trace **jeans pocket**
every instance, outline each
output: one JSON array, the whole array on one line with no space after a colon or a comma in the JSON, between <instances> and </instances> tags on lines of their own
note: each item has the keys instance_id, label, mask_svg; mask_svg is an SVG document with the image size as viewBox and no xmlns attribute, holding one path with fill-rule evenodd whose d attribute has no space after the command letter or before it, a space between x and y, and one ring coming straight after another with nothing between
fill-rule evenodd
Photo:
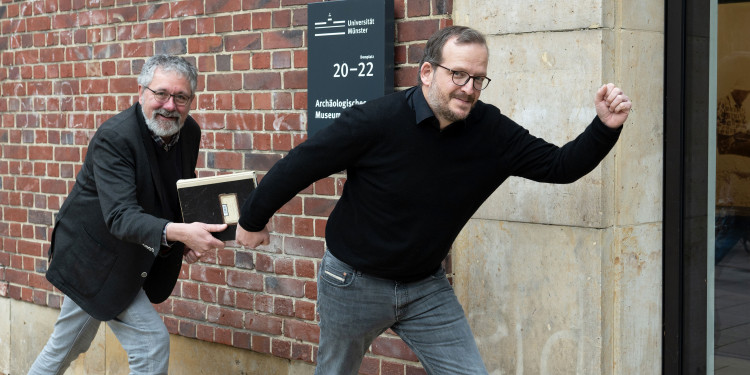
<instances>
[{"instance_id":1,"label":"jeans pocket","mask_svg":"<svg viewBox=\"0 0 750 375\"><path fill-rule=\"evenodd\" d=\"M347 287L354 281L355 273L351 267L335 258L331 255L327 254L322 263L320 271L320 279L331 285L338 287Z\"/></svg>"}]
</instances>

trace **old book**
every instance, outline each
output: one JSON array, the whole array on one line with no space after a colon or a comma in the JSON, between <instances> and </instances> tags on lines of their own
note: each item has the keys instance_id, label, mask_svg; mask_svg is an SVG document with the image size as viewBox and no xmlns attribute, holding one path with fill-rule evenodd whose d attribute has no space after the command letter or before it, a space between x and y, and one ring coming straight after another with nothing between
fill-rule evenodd
<instances>
[{"instance_id":1,"label":"old book","mask_svg":"<svg viewBox=\"0 0 750 375\"><path fill-rule=\"evenodd\" d=\"M230 174L190 179L181 179L177 181L177 189L184 223L199 222L214 224L228 224L227 229L221 232L214 232L213 236L223 241L234 240L241 207L256 186L255 171L250 171Z\"/></svg>"}]
</instances>

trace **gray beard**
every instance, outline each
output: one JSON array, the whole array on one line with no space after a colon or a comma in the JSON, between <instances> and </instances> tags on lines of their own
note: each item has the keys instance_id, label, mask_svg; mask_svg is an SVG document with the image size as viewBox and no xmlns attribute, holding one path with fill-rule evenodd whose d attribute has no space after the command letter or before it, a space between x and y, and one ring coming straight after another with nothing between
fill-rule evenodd
<instances>
[{"instance_id":1,"label":"gray beard","mask_svg":"<svg viewBox=\"0 0 750 375\"><path fill-rule=\"evenodd\" d=\"M171 112L161 108L153 111L152 114L152 118L148 118L145 114L141 106L142 114L143 114L148 128L154 135L162 137L170 137L178 133L184 124L184 119L181 117L178 118L177 125L173 122L166 122L164 123L156 120L156 115L159 114L170 116L177 114L179 117L179 113Z\"/></svg>"}]
</instances>

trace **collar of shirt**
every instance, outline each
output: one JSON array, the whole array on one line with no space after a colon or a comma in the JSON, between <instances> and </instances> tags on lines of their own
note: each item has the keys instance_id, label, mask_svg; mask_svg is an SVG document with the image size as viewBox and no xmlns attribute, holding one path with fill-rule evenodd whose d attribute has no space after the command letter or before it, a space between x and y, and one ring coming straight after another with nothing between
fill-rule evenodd
<instances>
[{"instance_id":1,"label":"collar of shirt","mask_svg":"<svg viewBox=\"0 0 750 375\"><path fill-rule=\"evenodd\" d=\"M415 111L415 120L418 125L423 124L431 126L439 129L439 122L433 112L423 94L421 86L416 86L409 89L406 94L409 106ZM449 125L442 131L457 128L463 128L465 125L465 120L461 120Z\"/></svg>"},{"instance_id":2,"label":"collar of shirt","mask_svg":"<svg viewBox=\"0 0 750 375\"><path fill-rule=\"evenodd\" d=\"M175 145L176 145L179 140L179 136L180 134L179 132L177 133L173 136L172 137L168 143L163 140L162 137L155 135L152 131L151 134L152 138L158 146L162 148L166 151L168 151Z\"/></svg>"}]
</instances>

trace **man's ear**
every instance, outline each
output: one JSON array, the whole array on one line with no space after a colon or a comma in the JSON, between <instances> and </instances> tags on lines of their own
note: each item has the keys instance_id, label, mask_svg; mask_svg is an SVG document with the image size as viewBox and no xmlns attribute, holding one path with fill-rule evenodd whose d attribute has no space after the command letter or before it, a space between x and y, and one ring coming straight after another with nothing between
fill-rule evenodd
<instances>
[{"instance_id":1,"label":"man's ear","mask_svg":"<svg viewBox=\"0 0 750 375\"><path fill-rule=\"evenodd\" d=\"M434 70L432 66L433 65L428 62L424 62L420 67L420 79L423 85L429 86L431 84L434 72Z\"/></svg>"}]
</instances>

